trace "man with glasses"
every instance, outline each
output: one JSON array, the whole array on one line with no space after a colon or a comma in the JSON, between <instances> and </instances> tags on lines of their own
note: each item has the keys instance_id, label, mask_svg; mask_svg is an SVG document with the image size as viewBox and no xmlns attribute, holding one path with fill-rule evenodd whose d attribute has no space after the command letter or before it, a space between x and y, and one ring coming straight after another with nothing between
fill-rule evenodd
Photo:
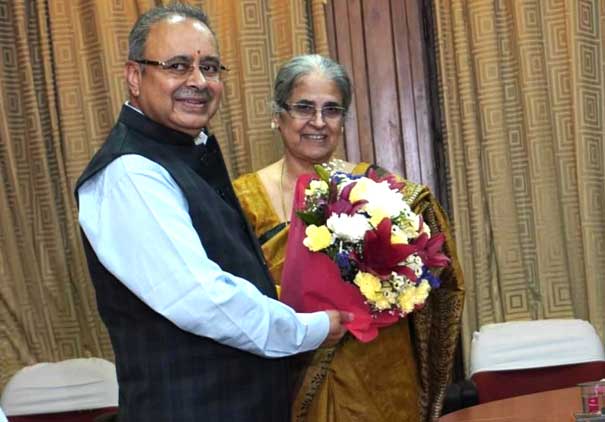
<instances>
[{"instance_id":1,"label":"man with glasses","mask_svg":"<svg viewBox=\"0 0 605 422\"><path fill-rule=\"evenodd\" d=\"M235 198L216 139L205 130L217 110L223 88L221 75L225 68L220 61L216 40L201 9L177 4L150 10L139 18L129 36L129 59L124 70L130 96L109 136L77 182L76 195L79 205L79 218L90 272L96 291L98 308L112 339L120 388L119 421L289 421L290 378L288 356L336 343L346 331L342 325L351 316L334 310L301 315L276 300L275 290L257 243Z\"/></svg>"}]
</instances>

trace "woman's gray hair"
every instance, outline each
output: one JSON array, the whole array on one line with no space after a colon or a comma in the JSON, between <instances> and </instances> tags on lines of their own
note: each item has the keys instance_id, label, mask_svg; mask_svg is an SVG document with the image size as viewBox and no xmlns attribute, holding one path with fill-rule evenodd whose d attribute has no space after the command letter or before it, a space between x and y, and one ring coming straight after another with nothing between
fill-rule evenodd
<instances>
[{"instance_id":1,"label":"woman's gray hair","mask_svg":"<svg viewBox=\"0 0 605 422\"><path fill-rule=\"evenodd\" d=\"M216 39L215 35L210 26L208 16L200 8L176 2L169 5L155 7L149 10L140 16L131 30L129 36L129 47L128 60L144 60L145 46L151 26L156 23L174 16L179 16L199 21L207 27Z\"/></svg>"},{"instance_id":2,"label":"woman's gray hair","mask_svg":"<svg viewBox=\"0 0 605 422\"><path fill-rule=\"evenodd\" d=\"M342 105L347 112L352 98L352 89L350 79L344 67L330 58L315 54L294 56L280 68L275 79L274 85L273 102L272 104L274 113L282 111L290 96L295 84L300 77L316 72L320 72L329 80L333 81L336 85L342 96Z\"/></svg>"}]
</instances>

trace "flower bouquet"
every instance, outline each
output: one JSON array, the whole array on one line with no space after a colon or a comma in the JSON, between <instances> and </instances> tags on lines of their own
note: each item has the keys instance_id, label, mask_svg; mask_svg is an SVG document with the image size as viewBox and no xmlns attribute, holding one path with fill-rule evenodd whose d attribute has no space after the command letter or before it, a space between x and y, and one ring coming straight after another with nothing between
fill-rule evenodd
<instances>
[{"instance_id":1,"label":"flower bouquet","mask_svg":"<svg viewBox=\"0 0 605 422\"><path fill-rule=\"evenodd\" d=\"M424 305L431 290L440 286L440 281L429 269L448 266L449 260L441 251L444 240L442 233L433 234L421 216L414 213L401 192L404 184L391 174L381 178L372 170L364 177L338 171L330 172L321 166L316 166L317 175L302 175L297 181L292 218L281 285L281 299L299 312L311 312L329 309L335 309L352 312L355 318L348 326L349 331L362 342L369 342L377 336L379 328L390 325Z\"/></svg>"}]
</instances>

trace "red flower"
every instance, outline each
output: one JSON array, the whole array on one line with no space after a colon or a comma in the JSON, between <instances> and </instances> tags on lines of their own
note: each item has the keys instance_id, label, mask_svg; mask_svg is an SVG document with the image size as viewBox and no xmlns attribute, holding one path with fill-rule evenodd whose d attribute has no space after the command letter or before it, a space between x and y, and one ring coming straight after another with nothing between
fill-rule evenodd
<instances>
[{"instance_id":1,"label":"red flower","mask_svg":"<svg viewBox=\"0 0 605 422\"><path fill-rule=\"evenodd\" d=\"M357 182L353 182L344 187L341 192L339 199L337 194L333 195L326 209L326 218L334 214L340 215L341 214L353 215L368 201L364 200L359 200L353 203L349 202L349 194ZM333 186L332 192L337 192L337 187Z\"/></svg>"},{"instance_id":2,"label":"red flower","mask_svg":"<svg viewBox=\"0 0 605 422\"><path fill-rule=\"evenodd\" d=\"M336 214L337 215L343 214L352 215L356 213L363 205L368 202L365 200L361 200L351 203L347 200L340 198L336 202L329 204L326 210L326 217Z\"/></svg>"},{"instance_id":3,"label":"red flower","mask_svg":"<svg viewBox=\"0 0 605 422\"><path fill-rule=\"evenodd\" d=\"M410 255L416 252L417 248L415 245L403 244L391 244L391 231L392 223L390 219L386 218L381 221L376 229L366 232L364 239L363 250L363 258L352 252L352 258L357 264L360 270L371 273L379 277L388 277L393 271L405 276L415 281L416 277L413 271L405 265L399 265Z\"/></svg>"},{"instance_id":4,"label":"red flower","mask_svg":"<svg viewBox=\"0 0 605 422\"><path fill-rule=\"evenodd\" d=\"M398 179L398 177L393 174L389 173L382 177L379 177L377 173L374 168L370 168L367 173L367 177L376 182L379 183L383 181L387 181L391 189L396 190L401 190L405 185L405 181Z\"/></svg>"},{"instance_id":5,"label":"red flower","mask_svg":"<svg viewBox=\"0 0 605 422\"><path fill-rule=\"evenodd\" d=\"M426 267L443 267L447 266L450 260L446 255L442 253L441 249L445 239L444 235L441 232L430 237L426 233L422 233L416 240L413 245L417 247L417 252Z\"/></svg>"}]
</instances>

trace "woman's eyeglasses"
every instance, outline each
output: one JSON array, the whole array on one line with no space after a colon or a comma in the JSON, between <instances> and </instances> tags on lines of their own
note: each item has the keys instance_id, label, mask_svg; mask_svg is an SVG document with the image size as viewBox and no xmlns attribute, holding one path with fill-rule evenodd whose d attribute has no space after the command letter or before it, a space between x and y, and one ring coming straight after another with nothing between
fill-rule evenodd
<instances>
[{"instance_id":1,"label":"woman's eyeglasses","mask_svg":"<svg viewBox=\"0 0 605 422\"><path fill-rule=\"evenodd\" d=\"M137 63L145 65L157 66L162 70L171 75L178 78L182 78L189 77L196 67L203 75L205 79L215 81L220 79L221 73L229 70L219 62L213 60L203 61L196 65L193 61L182 58L174 58L167 61L157 61L144 59L138 60L133 60Z\"/></svg>"},{"instance_id":2,"label":"woman's eyeglasses","mask_svg":"<svg viewBox=\"0 0 605 422\"><path fill-rule=\"evenodd\" d=\"M319 112L322 118L327 121L328 120L333 121L342 119L345 114L345 108L337 105L325 105L321 107L315 107L314 105L307 103L295 103L291 104L285 103L282 107L292 118L302 120L310 120Z\"/></svg>"}]
</instances>

